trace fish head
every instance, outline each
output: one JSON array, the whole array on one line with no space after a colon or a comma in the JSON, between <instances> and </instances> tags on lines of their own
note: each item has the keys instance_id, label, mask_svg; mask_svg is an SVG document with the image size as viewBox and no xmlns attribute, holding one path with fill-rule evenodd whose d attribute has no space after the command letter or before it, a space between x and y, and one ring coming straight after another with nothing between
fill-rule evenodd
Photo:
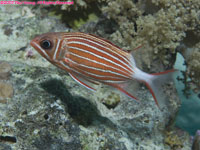
<instances>
[{"instance_id":1,"label":"fish head","mask_svg":"<svg viewBox=\"0 0 200 150\"><path fill-rule=\"evenodd\" d=\"M53 32L55 33L45 33L37 36L33 39L31 40L30 45L37 51L45 58L52 63L56 63L57 61L57 52L60 50L62 38L62 33L56 32L58 33Z\"/></svg>"}]
</instances>

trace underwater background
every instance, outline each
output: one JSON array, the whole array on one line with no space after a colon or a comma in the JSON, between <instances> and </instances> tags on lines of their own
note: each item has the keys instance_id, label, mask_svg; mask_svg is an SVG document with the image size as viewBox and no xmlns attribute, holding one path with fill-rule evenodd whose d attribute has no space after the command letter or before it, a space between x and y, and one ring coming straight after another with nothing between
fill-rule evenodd
<instances>
[{"instance_id":1,"label":"underwater background","mask_svg":"<svg viewBox=\"0 0 200 150\"><path fill-rule=\"evenodd\" d=\"M176 125L181 128L189 132L191 135L195 135L196 132L199 128L200 123L200 119L198 119L200 114L199 107L200 109L200 99L197 93L196 95L192 90L190 90L186 92L190 95L186 96L184 93L185 87L184 83L181 82L176 80L176 86L181 102L181 107L179 108L179 112L176 118ZM184 64L184 59L179 53L177 56L177 60L175 64L175 68L180 69L178 70L184 71L186 70L186 66ZM183 78L184 78L182 74L180 73L178 77Z\"/></svg>"},{"instance_id":2,"label":"underwater background","mask_svg":"<svg viewBox=\"0 0 200 150\"><path fill-rule=\"evenodd\" d=\"M19 150L23 149L34 150L131 150L139 149L150 150L199 150L200 140L199 135L200 123L200 5L200 0L100 0L74 0L72 5L61 5L37 4L37 1L19 1L19 4L6 4L6 1L0 3L0 150ZM64 71L52 65L39 55L30 45L30 41L37 35L48 32L78 32L76 31L94 34L110 41L125 50L132 50L138 68L149 73L155 73L175 68L180 71L174 77L174 84L170 83L165 85L162 90L167 98L167 106L161 110L157 107L148 89L143 84L137 83L130 85L130 89L137 89L136 95L141 102L137 103L113 88L103 85L97 86L97 92L93 93L77 83ZM143 46L136 50L138 46Z\"/></svg>"}]
</instances>

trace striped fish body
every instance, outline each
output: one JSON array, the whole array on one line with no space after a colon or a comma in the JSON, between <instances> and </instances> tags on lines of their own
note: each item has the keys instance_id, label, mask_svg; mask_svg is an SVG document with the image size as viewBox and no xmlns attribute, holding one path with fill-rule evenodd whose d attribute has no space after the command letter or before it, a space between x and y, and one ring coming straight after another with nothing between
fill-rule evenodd
<instances>
[{"instance_id":1,"label":"striped fish body","mask_svg":"<svg viewBox=\"0 0 200 150\"><path fill-rule=\"evenodd\" d=\"M95 36L82 33L67 33L63 38L67 44L67 51L65 55L65 60L67 61L63 61L66 65L70 66L71 71L92 79L96 81L112 83L117 83L126 81L132 79L133 71L133 65L129 59L130 55L130 54L122 50L108 42L102 39L95 37Z\"/></svg>"},{"instance_id":2,"label":"striped fish body","mask_svg":"<svg viewBox=\"0 0 200 150\"><path fill-rule=\"evenodd\" d=\"M40 36L31 42L33 47L38 50L40 54L52 63L64 69L68 72L93 80L102 82L113 83L120 83L128 80L132 80L133 73L134 73L133 69L134 63L130 61L130 57L133 57L127 52L122 50L116 46L109 42L103 39L96 37L96 36L83 33L47 33ZM52 45L51 49L45 50L41 45L41 41L47 41L48 40ZM37 42L40 45L36 45Z\"/></svg>"},{"instance_id":3,"label":"striped fish body","mask_svg":"<svg viewBox=\"0 0 200 150\"><path fill-rule=\"evenodd\" d=\"M134 79L145 82L150 91L155 99L156 104L158 104L155 94L155 89L151 89L151 83L154 79L156 75L150 75L140 70L136 67L134 59L132 55L128 52L123 50L117 46L106 40L96 36L79 32L71 33L57 32L59 33L46 33L38 36L31 41L31 45L45 58L53 64L65 70L69 73L72 78L82 85L92 90L96 90L94 88L88 85L85 81L96 84L100 82L114 87L118 89L133 99L137 100L137 98L128 93L128 92L120 86L124 83L130 82ZM172 70L159 74L165 74L174 71Z\"/></svg>"}]
</instances>

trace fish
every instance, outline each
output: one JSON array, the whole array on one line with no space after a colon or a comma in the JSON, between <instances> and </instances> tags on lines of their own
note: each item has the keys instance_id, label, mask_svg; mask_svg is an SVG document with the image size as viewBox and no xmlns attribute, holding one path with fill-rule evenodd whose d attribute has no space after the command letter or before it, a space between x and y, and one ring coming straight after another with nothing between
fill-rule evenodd
<instances>
[{"instance_id":1,"label":"fish","mask_svg":"<svg viewBox=\"0 0 200 150\"><path fill-rule=\"evenodd\" d=\"M92 34L90 34L79 32L49 32L37 36L31 40L30 45L46 59L51 63L56 66L66 71L76 82L92 91L96 91L93 85L98 85L101 83L111 86L117 89L129 97L139 102L139 99L128 92L125 87L134 80L144 83L147 87L152 95L155 102L158 107L162 103L160 99L162 99L163 95L161 86L168 81L176 70L174 69L169 70L162 72L157 73L149 74L141 70L137 67L132 53L121 48L117 46L111 42L105 39Z\"/></svg>"}]
</instances>

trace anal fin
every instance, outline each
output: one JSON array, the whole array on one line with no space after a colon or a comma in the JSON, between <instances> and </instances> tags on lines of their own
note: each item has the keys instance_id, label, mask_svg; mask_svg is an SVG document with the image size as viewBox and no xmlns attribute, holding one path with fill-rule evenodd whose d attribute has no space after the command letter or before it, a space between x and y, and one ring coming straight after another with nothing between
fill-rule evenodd
<instances>
[{"instance_id":1,"label":"anal fin","mask_svg":"<svg viewBox=\"0 0 200 150\"><path fill-rule=\"evenodd\" d=\"M121 84L107 83L103 83L109 85L117 89L129 97L137 101L138 103L139 101L140 100L128 92L124 89L122 89L124 88L119 85Z\"/></svg>"}]
</instances>

